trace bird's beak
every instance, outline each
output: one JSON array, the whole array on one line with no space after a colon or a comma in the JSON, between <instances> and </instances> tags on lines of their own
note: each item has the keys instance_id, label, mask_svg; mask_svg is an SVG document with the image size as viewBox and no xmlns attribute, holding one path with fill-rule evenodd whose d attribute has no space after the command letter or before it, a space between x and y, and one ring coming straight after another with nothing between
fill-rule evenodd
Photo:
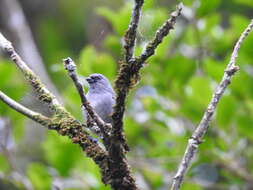
<instances>
[{"instance_id":1,"label":"bird's beak","mask_svg":"<svg viewBox=\"0 0 253 190\"><path fill-rule=\"evenodd\" d=\"M86 80L88 83L92 83L93 81L93 79L91 77L87 77Z\"/></svg>"}]
</instances>

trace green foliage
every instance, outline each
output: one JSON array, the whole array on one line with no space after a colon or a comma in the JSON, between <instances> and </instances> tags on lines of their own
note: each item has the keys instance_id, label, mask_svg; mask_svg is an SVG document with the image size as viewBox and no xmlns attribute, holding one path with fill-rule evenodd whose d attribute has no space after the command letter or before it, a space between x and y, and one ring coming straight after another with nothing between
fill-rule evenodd
<instances>
[{"instance_id":1,"label":"green foliage","mask_svg":"<svg viewBox=\"0 0 253 190\"><path fill-rule=\"evenodd\" d=\"M88 46L81 51L80 58L80 67L79 71L83 76L87 76L91 73L93 72L98 73L102 73L109 78L112 79L116 72L116 63L114 59L108 54L96 52L96 51L93 47L89 46Z\"/></svg>"},{"instance_id":2,"label":"green foliage","mask_svg":"<svg viewBox=\"0 0 253 190\"><path fill-rule=\"evenodd\" d=\"M0 171L6 173L10 170L10 166L6 157L6 155L4 155L0 154Z\"/></svg>"},{"instance_id":3,"label":"green foliage","mask_svg":"<svg viewBox=\"0 0 253 190\"><path fill-rule=\"evenodd\" d=\"M0 89L6 94L12 98L17 101L20 101L25 94L27 90L27 85L24 84L24 81L21 74L17 69L14 64L8 61L0 60L0 77L1 75ZM20 139L22 137L23 131L23 126L25 119L22 115L11 109L6 105L2 102L0 102L0 116L7 116L11 118L13 129L13 134L16 140Z\"/></svg>"},{"instance_id":4,"label":"green foliage","mask_svg":"<svg viewBox=\"0 0 253 190\"><path fill-rule=\"evenodd\" d=\"M37 163L31 163L27 169L27 175L31 181L34 188L34 189L39 190L50 190L51 188L51 186L52 178L47 170L47 169L43 164Z\"/></svg>"},{"instance_id":5,"label":"green foliage","mask_svg":"<svg viewBox=\"0 0 253 190\"><path fill-rule=\"evenodd\" d=\"M119 36L123 36L128 26L130 20L129 19L131 15L131 10L132 4L133 3L129 2L118 11L113 11L105 7L101 7L97 8L96 13L106 18L112 25L115 31Z\"/></svg>"},{"instance_id":6,"label":"green foliage","mask_svg":"<svg viewBox=\"0 0 253 190\"><path fill-rule=\"evenodd\" d=\"M44 142L43 147L45 151L45 157L46 159L51 165L57 169L60 174L60 175L65 176L69 175L71 170L83 157L83 155L81 149L76 145L72 144L70 140L66 137L59 136L59 135L54 132L49 132L47 136L47 140Z\"/></svg>"}]
</instances>

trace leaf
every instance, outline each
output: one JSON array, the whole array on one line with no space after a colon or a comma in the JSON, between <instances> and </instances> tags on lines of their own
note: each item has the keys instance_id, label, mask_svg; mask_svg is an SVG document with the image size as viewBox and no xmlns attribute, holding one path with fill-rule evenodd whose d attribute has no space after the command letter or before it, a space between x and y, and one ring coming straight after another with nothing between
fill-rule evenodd
<instances>
[{"instance_id":1,"label":"leaf","mask_svg":"<svg viewBox=\"0 0 253 190\"><path fill-rule=\"evenodd\" d=\"M232 96L223 96L221 100L220 101L219 105L217 107L217 114L216 116L218 124L221 127L225 126L229 126L229 125L235 118L236 117L238 108L236 99Z\"/></svg>"},{"instance_id":2,"label":"leaf","mask_svg":"<svg viewBox=\"0 0 253 190\"><path fill-rule=\"evenodd\" d=\"M127 28L130 21L132 4L131 2L128 2L118 11L117 12L113 11L108 8L104 7L100 7L96 9L97 14L104 17L112 24L113 28L115 31L119 36L123 36Z\"/></svg>"},{"instance_id":3,"label":"leaf","mask_svg":"<svg viewBox=\"0 0 253 190\"><path fill-rule=\"evenodd\" d=\"M43 148L45 152L45 157L48 162L59 171L60 175L65 176L69 175L69 173L83 157L82 151L80 147L77 145L72 143L67 137L63 137L55 133L56 132L49 131L47 137L46 141L43 144Z\"/></svg>"},{"instance_id":4,"label":"leaf","mask_svg":"<svg viewBox=\"0 0 253 190\"><path fill-rule=\"evenodd\" d=\"M52 177L50 175L45 165L43 165L39 163L30 163L27 170L27 175L32 183L34 189L39 190L51 190Z\"/></svg>"},{"instance_id":5,"label":"leaf","mask_svg":"<svg viewBox=\"0 0 253 190\"><path fill-rule=\"evenodd\" d=\"M87 76L93 73L101 73L107 77L107 78L112 79L116 72L116 64L114 60L109 54L95 52L97 51L91 46L87 46L89 47L84 48L81 53L80 60L79 71L83 76Z\"/></svg>"},{"instance_id":6,"label":"leaf","mask_svg":"<svg viewBox=\"0 0 253 190\"><path fill-rule=\"evenodd\" d=\"M213 12L217 9L221 2L221 0L214 0L210 1L202 0L200 2L200 6L197 10L197 13L198 17L202 17L208 15L208 14Z\"/></svg>"}]
</instances>

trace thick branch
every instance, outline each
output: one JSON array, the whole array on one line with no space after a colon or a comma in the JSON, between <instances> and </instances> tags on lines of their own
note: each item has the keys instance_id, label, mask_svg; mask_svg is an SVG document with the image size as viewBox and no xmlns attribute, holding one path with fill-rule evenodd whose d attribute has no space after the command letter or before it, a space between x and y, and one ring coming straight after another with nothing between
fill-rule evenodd
<instances>
[{"instance_id":1,"label":"thick branch","mask_svg":"<svg viewBox=\"0 0 253 190\"><path fill-rule=\"evenodd\" d=\"M165 23L158 31L153 41L149 43L149 45L141 56L137 58L127 57L126 61L121 63L119 71L117 78L115 82L116 100L116 104L114 108L114 112L112 116L113 122L112 136L110 144L109 154L110 160L109 165L109 169L113 171L112 176L113 179L118 179L113 185L113 187L117 187L116 189L120 187L123 189L137 189L135 181L130 174L130 170L127 162L125 156L125 152L129 149L126 143L123 128L123 119L125 108L125 101L130 88L134 86L139 80L139 72L143 65L145 60L149 57L154 54L155 48L160 44L162 40L168 33L172 29L176 19L180 14L182 8L179 6L176 12L172 14L172 18ZM134 15L138 9L139 13L142 5L140 0L139 2L141 4L136 4L136 5L133 11L132 20L136 23L138 23L138 19L133 19L137 15ZM131 37L128 29L126 36L129 38L127 39L132 39L132 45L127 47L134 47L135 34L134 32ZM127 184L123 187L122 184ZM120 174L124 176L120 176ZM136 29L132 30L135 31ZM138 3L138 1L135 2Z\"/></svg>"},{"instance_id":2,"label":"thick branch","mask_svg":"<svg viewBox=\"0 0 253 190\"><path fill-rule=\"evenodd\" d=\"M125 45L124 43L125 53L125 61L128 62L133 56L135 44L136 38L137 29L139 22L139 20L141 13L142 6L144 2L144 0L135 0L135 5L133 9L130 23L124 37Z\"/></svg>"},{"instance_id":3,"label":"thick branch","mask_svg":"<svg viewBox=\"0 0 253 190\"><path fill-rule=\"evenodd\" d=\"M202 140L208 129L210 121L219 101L228 85L230 84L232 76L239 70L239 67L235 65L236 57L237 59L239 49L241 44L245 38L246 38L253 27L253 19L251 22L245 30L241 35L234 48L230 61L225 70L224 75L213 96L210 103L209 103L208 107L201 120L200 123L189 140L187 147L182 160L180 164L177 172L173 180L171 190L176 190L180 189L180 187L183 181L184 176L189 166L191 161L195 154L198 148L198 145L201 144Z\"/></svg>"}]
</instances>

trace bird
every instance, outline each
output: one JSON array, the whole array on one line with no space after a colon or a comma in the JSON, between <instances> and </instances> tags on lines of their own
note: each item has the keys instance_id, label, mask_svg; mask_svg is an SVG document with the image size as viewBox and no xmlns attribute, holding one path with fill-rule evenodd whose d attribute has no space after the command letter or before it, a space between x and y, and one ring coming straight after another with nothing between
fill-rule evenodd
<instances>
[{"instance_id":1,"label":"bird","mask_svg":"<svg viewBox=\"0 0 253 190\"><path fill-rule=\"evenodd\" d=\"M109 80L103 75L98 73L94 73L94 74L89 75L86 79L89 85L89 88L86 97L88 101L94 110L100 117L104 122L108 123L112 123L112 118L111 116L113 112L113 107L115 104L115 93L111 85ZM87 117L87 111L86 113L86 119Z\"/></svg>"},{"instance_id":2,"label":"bird","mask_svg":"<svg viewBox=\"0 0 253 190\"><path fill-rule=\"evenodd\" d=\"M115 97L116 96L114 91L108 79L103 75L98 73L96 73L89 75L86 79L89 85L89 88L86 97L88 101L94 110L100 117L101 119L107 123L111 123L112 125L112 118L113 108L116 102ZM103 135L100 130L96 130L99 129L95 126L94 126L90 129L96 134L102 139L103 139ZM129 151L129 146L125 143L123 144L125 151ZM86 118L89 118L87 112L85 112L86 116ZM97 139L92 139L96 142L97 142Z\"/></svg>"}]
</instances>

